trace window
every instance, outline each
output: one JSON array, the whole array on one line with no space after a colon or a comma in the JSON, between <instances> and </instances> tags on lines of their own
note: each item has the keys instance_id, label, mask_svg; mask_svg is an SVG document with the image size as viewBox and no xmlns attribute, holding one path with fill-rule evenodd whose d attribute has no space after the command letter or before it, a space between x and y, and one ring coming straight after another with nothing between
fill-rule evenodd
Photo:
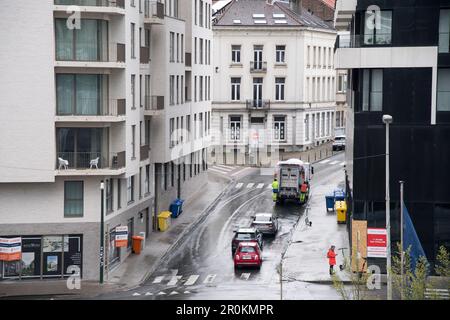
<instances>
[{"instance_id":1,"label":"window","mask_svg":"<svg viewBox=\"0 0 450 320\"><path fill-rule=\"evenodd\" d=\"M203 39L199 39L199 53L200 59L199 63L202 64L204 63L204 41Z\"/></svg>"},{"instance_id":2,"label":"window","mask_svg":"<svg viewBox=\"0 0 450 320\"><path fill-rule=\"evenodd\" d=\"M131 130L132 128L132 139L131 143L132 149L132 159L135 159L136 155L136 125L132 125Z\"/></svg>"},{"instance_id":3,"label":"window","mask_svg":"<svg viewBox=\"0 0 450 320\"><path fill-rule=\"evenodd\" d=\"M190 137L191 123L190 124L191 120L191 116L189 115L187 115L186 118L186 130L187 132L186 141L190 141Z\"/></svg>"},{"instance_id":4,"label":"window","mask_svg":"<svg viewBox=\"0 0 450 320\"><path fill-rule=\"evenodd\" d=\"M179 96L180 91L179 88L179 82L180 80L178 74L176 77L176 104L179 104L180 103Z\"/></svg>"},{"instance_id":5,"label":"window","mask_svg":"<svg viewBox=\"0 0 450 320\"><path fill-rule=\"evenodd\" d=\"M121 201L122 197L121 199L122 192L121 189L122 191L122 179L117 179L117 208L118 210L121 209Z\"/></svg>"},{"instance_id":6,"label":"window","mask_svg":"<svg viewBox=\"0 0 450 320\"><path fill-rule=\"evenodd\" d=\"M241 63L241 46L239 45L232 45L232 63Z\"/></svg>"},{"instance_id":7,"label":"window","mask_svg":"<svg viewBox=\"0 0 450 320\"><path fill-rule=\"evenodd\" d=\"M83 217L84 209L84 190L83 181L65 181L64 186L64 217Z\"/></svg>"},{"instance_id":8,"label":"window","mask_svg":"<svg viewBox=\"0 0 450 320\"><path fill-rule=\"evenodd\" d=\"M132 218L127 221L128 231L128 236L127 249L130 250L131 250L132 244L132 238L134 234L134 218Z\"/></svg>"},{"instance_id":9,"label":"window","mask_svg":"<svg viewBox=\"0 0 450 320\"><path fill-rule=\"evenodd\" d=\"M326 127L327 127L326 134L328 137L330 134L330 112L327 112L326 117L327 124Z\"/></svg>"},{"instance_id":10,"label":"window","mask_svg":"<svg viewBox=\"0 0 450 320\"><path fill-rule=\"evenodd\" d=\"M179 51L180 47L179 42L180 44L179 40L180 42L180 36L178 32L176 35L176 45L177 49L176 47L177 59L177 63L181 62L180 61L180 53Z\"/></svg>"},{"instance_id":11,"label":"window","mask_svg":"<svg viewBox=\"0 0 450 320\"><path fill-rule=\"evenodd\" d=\"M321 136L322 138L325 134L325 113L322 113L321 119L322 119L321 132Z\"/></svg>"},{"instance_id":12,"label":"window","mask_svg":"<svg viewBox=\"0 0 450 320\"><path fill-rule=\"evenodd\" d=\"M450 69L438 69L437 100L437 110L440 111L450 111Z\"/></svg>"},{"instance_id":13,"label":"window","mask_svg":"<svg viewBox=\"0 0 450 320\"><path fill-rule=\"evenodd\" d=\"M284 101L285 99L285 78L276 78L275 81L275 92L276 90L275 96L275 100L278 101Z\"/></svg>"},{"instance_id":14,"label":"window","mask_svg":"<svg viewBox=\"0 0 450 320\"><path fill-rule=\"evenodd\" d=\"M448 9L444 9L440 10L439 32L439 53L449 53L450 51L450 10Z\"/></svg>"},{"instance_id":15,"label":"window","mask_svg":"<svg viewBox=\"0 0 450 320\"><path fill-rule=\"evenodd\" d=\"M195 24L196 26L198 24L197 20L198 20L197 16L198 18L198 0L195 0L194 9Z\"/></svg>"},{"instance_id":16,"label":"window","mask_svg":"<svg viewBox=\"0 0 450 320\"><path fill-rule=\"evenodd\" d=\"M240 140L241 122L241 116L230 116L230 140L234 141L238 141Z\"/></svg>"},{"instance_id":17,"label":"window","mask_svg":"<svg viewBox=\"0 0 450 320\"><path fill-rule=\"evenodd\" d=\"M282 45L278 45L280 46L276 46L276 62L279 63L285 63L285 54L286 46Z\"/></svg>"},{"instance_id":18,"label":"window","mask_svg":"<svg viewBox=\"0 0 450 320\"><path fill-rule=\"evenodd\" d=\"M194 79L194 100L196 103L198 99L197 98L197 76L195 76Z\"/></svg>"},{"instance_id":19,"label":"window","mask_svg":"<svg viewBox=\"0 0 450 320\"><path fill-rule=\"evenodd\" d=\"M106 186L106 212L109 213L113 211L113 179L107 179L105 184Z\"/></svg>"},{"instance_id":20,"label":"window","mask_svg":"<svg viewBox=\"0 0 450 320\"><path fill-rule=\"evenodd\" d=\"M364 28L364 45L390 45L392 38L392 11L374 11L365 13ZM375 19L372 15L376 15ZM373 21L373 24L368 22Z\"/></svg>"},{"instance_id":21,"label":"window","mask_svg":"<svg viewBox=\"0 0 450 320\"><path fill-rule=\"evenodd\" d=\"M143 181L142 172L142 168L143 167L139 168L139 199L142 199L142 179Z\"/></svg>"},{"instance_id":22,"label":"window","mask_svg":"<svg viewBox=\"0 0 450 320\"><path fill-rule=\"evenodd\" d=\"M307 46L307 68L310 68L311 64L311 46Z\"/></svg>"},{"instance_id":23,"label":"window","mask_svg":"<svg viewBox=\"0 0 450 320\"><path fill-rule=\"evenodd\" d=\"M170 57L170 62L174 62L175 52L175 36L174 32L170 32L170 49L169 54L170 52L169 59Z\"/></svg>"},{"instance_id":24,"label":"window","mask_svg":"<svg viewBox=\"0 0 450 320\"><path fill-rule=\"evenodd\" d=\"M175 76L170 76L170 89L169 87L170 95L170 105L174 105L175 101L174 93L175 89Z\"/></svg>"},{"instance_id":25,"label":"window","mask_svg":"<svg viewBox=\"0 0 450 320\"><path fill-rule=\"evenodd\" d=\"M309 118L309 114L308 113L305 117L305 141L309 141L310 140L309 127L310 124L308 123L310 122Z\"/></svg>"},{"instance_id":26,"label":"window","mask_svg":"<svg viewBox=\"0 0 450 320\"><path fill-rule=\"evenodd\" d=\"M185 35L181 34L181 62L184 63L184 59L185 55L184 50L184 36Z\"/></svg>"},{"instance_id":27,"label":"window","mask_svg":"<svg viewBox=\"0 0 450 320\"><path fill-rule=\"evenodd\" d=\"M241 82L241 78L231 78L231 100L234 101L239 101L240 99L240 92Z\"/></svg>"},{"instance_id":28,"label":"window","mask_svg":"<svg viewBox=\"0 0 450 320\"><path fill-rule=\"evenodd\" d=\"M199 17L199 21L200 27L203 27L204 25L204 9L203 2L204 1L200 0Z\"/></svg>"},{"instance_id":29,"label":"window","mask_svg":"<svg viewBox=\"0 0 450 320\"><path fill-rule=\"evenodd\" d=\"M362 105L362 111L382 111L383 89L383 73L382 69L364 69L363 72L363 83L362 94L363 98Z\"/></svg>"},{"instance_id":30,"label":"window","mask_svg":"<svg viewBox=\"0 0 450 320\"><path fill-rule=\"evenodd\" d=\"M135 56L135 24L133 23L131 23L131 58L133 59L137 58Z\"/></svg>"},{"instance_id":31,"label":"window","mask_svg":"<svg viewBox=\"0 0 450 320\"><path fill-rule=\"evenodd\" d=\"M132 109L134 109L136 108L135 97L136 90L135 89L136 81L136 77L133 73L133 75L131 75L131 87L132 103Z\"/></svg>"},{"instance_id":32,"label":"window","mask_svg":"<svg viewBox=\"0 0 450 320\"><path fill-rule=\"evenodd\" d=\"M175 119L173 118L170 119L170 125L169 123L170 129L169 127L170 133L170 146L171 148L174 147L175 143L174 131L175 129Z\"/></svg>"},{"instance_id":33,"label":"window","mask_svg":"<svg viewBox=\"0 0 450 320\"><path fill-rule=\"evenodd\" d=\"M134 190L135 178L136 177L132 176L127 179L127 199L128 203L130 203L134 202Z\"/></svg>"},{"instance_id":34,"label":"window","mask_svg":"<svg viewBox=\"0 0 450 320\"><path fill-rule=\"evenodd\" d=\"M347 84L347 75L339 75L338 78L338 92L340 93L344 93L346 92Z\"/></svg>"},{"instance_id":35,"label":"window","mask_svg":"<svg viewBox=\"0 0 450 320\"><path fill-rule=\"evenodd\" d=\"M199 100L202 101L203 101L204 96L203 95L203 76L200 76L199 79L200 83L199 81Z\"/></svg>"},{"instance_id":36,"label":"window","mask_svg":"<svg viewBox=\"0 0 450 320\"><path fill-rule=\"evenodd\" d=\"M285 116L274 116L273 131L274 129L274 140L277 141L281 141L285 140Z\"/></svg>"},{"instance_id":37,"label":"window","mask_svg":"<svg viewBox=\"0 0 450 320\"><path fill-rule=\"evenodd\" d=\"M313 49L313 68L316 68L316 46L314 46Z\"/></svg>"}]
</instances>

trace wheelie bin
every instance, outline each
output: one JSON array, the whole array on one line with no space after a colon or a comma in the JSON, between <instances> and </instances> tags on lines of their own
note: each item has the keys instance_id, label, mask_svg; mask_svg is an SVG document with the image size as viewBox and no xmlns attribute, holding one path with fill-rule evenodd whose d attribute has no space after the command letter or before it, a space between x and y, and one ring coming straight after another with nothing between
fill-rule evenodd
<instances>
[{"instance_id":1,"label":"wheelie bin","mask_svg":"<svg viewBox=\"0 0 450 320\"><path fill-rule=\"evenodd\" d=\"M167 230L170 226L171 219L170 221L171 216L171 212L169 211L162 211L158 216L158 227L159 231L163 232Z\"/></svg>"},{"instance_id":2,"label":"wheelie bin","mask_svg":"<svg viewBox=\"0 0 450 320\"><path fill-rule=\"evenodd\" d=\"M336 201L335 208L337 219L337 224L346 223L347 206L345 201Z\"/></svg>"},{"instance_id":3,"label":"wheelie bin","mask_svg":"<svg viewBox=\"0 0 450 320\"><path fill-rule=\"evenodd\" d=\"M142 249L144 238L145 237L139 236L132 236L132 247L133 253L138 254L140 254Z\"/></svg>"},{"instance_id":4,"label":"wheelie bin","mask_svg":"<svg viewBox=\"0 0 450 320\"><path fill-rule=\"evenodd\" d=\"M183 211L182 212L182 207L184 200L178 199L176 199L170 206L169 210L172 214L172 218L177 218Z\"/></svg>"},{"instance_id":5,"label":"wheelie bin","mask_svg":"<svg viewBox=\"0 0 450 320\"><path fill-rule=\"evenodd\" d=\"M334 205L335 203L334 198L335 200L334 195L326 195L325 198L326 202L326 206L327 212L329 211L333 211L334 209Z\"/></svg>"}]
</instances>

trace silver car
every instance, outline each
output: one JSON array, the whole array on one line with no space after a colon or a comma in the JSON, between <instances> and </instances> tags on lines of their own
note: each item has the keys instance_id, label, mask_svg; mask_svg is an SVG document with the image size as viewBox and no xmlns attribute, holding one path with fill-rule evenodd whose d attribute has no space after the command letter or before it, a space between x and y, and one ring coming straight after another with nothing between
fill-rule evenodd
<instances>
[{"instance_id":1,"label":"silver car","mask_svg":"<svg viewBox=\"0 0 450 320\"><path fill-rule=\"evenodd\" d=\"M268 235L273 235L275 236L278 231L279 224L278 223L278 218L274 215L271 213L257 213L253 218L252 224L251 226L259 231L263 234Z\"/></svg>"}]
</instances>

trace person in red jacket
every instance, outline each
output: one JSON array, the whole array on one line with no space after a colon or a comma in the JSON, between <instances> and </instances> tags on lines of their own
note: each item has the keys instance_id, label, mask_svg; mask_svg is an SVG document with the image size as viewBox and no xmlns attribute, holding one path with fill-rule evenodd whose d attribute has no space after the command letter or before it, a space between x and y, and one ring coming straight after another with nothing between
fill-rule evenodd
<instances>
[{"instance_id":1,"label":"person in red jacket","mask_svg":"<svg viewBox=\"0 0 450 320\"><path fill-rule=\"evenodd\" d=\"M336 264L336 257L337 255L334 250L335 250L335 246L333 245L332 245L327 254L327 257L329 261L330 270L329 268L330 275L333 275L334 273L334 267Z\"/></svg>"}]
</instances>

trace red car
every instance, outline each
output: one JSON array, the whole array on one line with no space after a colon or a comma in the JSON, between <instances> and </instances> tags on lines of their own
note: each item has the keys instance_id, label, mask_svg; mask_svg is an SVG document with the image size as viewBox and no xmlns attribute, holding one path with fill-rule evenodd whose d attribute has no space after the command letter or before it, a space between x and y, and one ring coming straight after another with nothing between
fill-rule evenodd
<instances>
[{"instance_id":1,"label":"red car","mask_svg":"<svg viewBox=\"0 0 450 320\"><path fill-rule=\"evenodd\" d=\"M234 258L234 264L235 268L242 266L255 266L259 269L262 265L262 261L261 250L258 243L254 242L241 242L238 246Z\"/></svg>"}]
</instances>

